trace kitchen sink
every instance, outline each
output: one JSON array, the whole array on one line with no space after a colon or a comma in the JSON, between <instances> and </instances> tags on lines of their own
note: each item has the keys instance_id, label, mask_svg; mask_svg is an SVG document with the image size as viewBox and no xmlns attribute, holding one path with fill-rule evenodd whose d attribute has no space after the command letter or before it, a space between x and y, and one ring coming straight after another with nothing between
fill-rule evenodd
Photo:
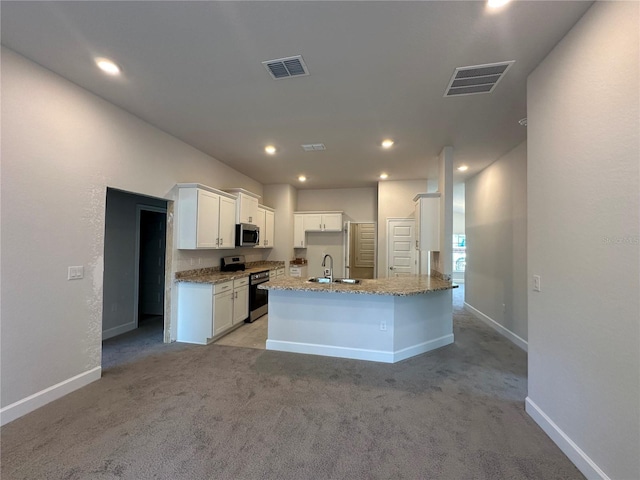
<instances>
[{"instance_id":1,"label":"kitchen sink","mask_svg":"<svg viewBox=\"0 0 640 480\"><path fill-rule=\"evenodd\" d=\"M337 278L333 280L333 283L350 284L359 284L360 280L356 279L346 278ZM331 279L326 277L313 277L309 279L308 278L308 282L321 283L331 283Z\"/></svg>"},{"instance_id":2,"label":"kitchen sink","mask_svg":"<svg viewBox=\"0 0 640 480\"><path fill-rule=\"evenodd\" d=\"M309 279L308 282L323 283L330 283L331 281L331 279L326 277L313 277Z\"/></svg>"}]
</instances>

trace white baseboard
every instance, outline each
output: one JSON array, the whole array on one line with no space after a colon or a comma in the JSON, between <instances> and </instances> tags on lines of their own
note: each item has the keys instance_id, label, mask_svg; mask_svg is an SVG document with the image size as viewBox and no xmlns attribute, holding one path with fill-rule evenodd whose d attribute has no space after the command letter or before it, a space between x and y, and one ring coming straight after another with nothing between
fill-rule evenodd
<instances>
[{"instance_id":1,"label":"white baseboard","mask_svg":"<svg viewBox=\"0 0 640 480\"><path fill-rule=\"evenodd\" d=\"M433 340L416 345L394 352L363 349L295 342L272 340L267 340L266 345L266 350L286 351L284 352L318 355L343 358L372 361L384 363L394 363L420 354L425 353L450 344L454 342L454 336L451 334Z\"/></svg>"},{"instance_id":2,"label":"white baseboard","mask_svg":"<svg viewBox=\"0 0 640 480\"><path fill-rule=\"evenodd\" d=\"M393 353L393 362L398 362L414 356L434 350L450 344L454 342L454 334L450 334L442 337L400 350Z\"/></svg>"},{"instance_id":3,"label":"white baseboard","mask_svg":"<svg viewBox=\"0 0 640 480\"><path fill-rule=\"evenodd\" d=\"M88 384L101 378L101 367L96 367L66 380L0 409L0 425L4 425L43 406Z\"/></svg>"},{"instance_id":4,"label":"white baseboard","mask_svg":"<svg viewBox=\"0 0 640 480\"><path fill-rule=\"evenodd\" d=\"M610 478L589 458L587 454L578 447L528 396L525 402L525 407L526 411L531 417L543 430L581 472L588 479L595 479L610 480Z\"/></svg>"},{"instance_id":5,"label":"white baseboard","mask_svg":"<svg viewBox=\"0 0 640 480\"><path fill-rule=\"evenodd\" d=\"M293 353L297 353L317 355L364 360L387 363L394 363L393 352L352 348L295 342L272 340L267 340L266 345L266 349Z\"/></svg>"},{"instance_id":6,"label":"white baseboard","mask_svg":"<svg viewBox=\"0 0 640 480\"><path fill-rule=\"evenodd\" d=\"M132 322L115 327L102 331L102 340L104 340L126 333L137 328L136 324L132 320Z\"/></svg>"},{"instance_id":7,"label":"white baseboard","mask_svg":"<svg viewBox=\"0 0 640 480\"><path fill-rule=\"evenodd\" d=\"M528 352L528 342L520 337L516 334L505 327L488 316L476 309L472 306L465 302L464 304L464 308L476 317L518 346L526 352Z\"/></svg>"}]
</instances>

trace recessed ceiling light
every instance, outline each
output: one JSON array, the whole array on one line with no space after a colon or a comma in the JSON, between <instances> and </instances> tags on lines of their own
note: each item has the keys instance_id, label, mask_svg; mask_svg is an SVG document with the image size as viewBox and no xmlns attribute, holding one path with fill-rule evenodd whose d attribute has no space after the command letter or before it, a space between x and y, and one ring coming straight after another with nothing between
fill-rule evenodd
<instances>
[{"instance_id":1,"label":"recessed ceiling light","mask_svg":"<svg viewBox=\"0 0 640 480\"><path fill-rule=\"evenodd\" d=\"M388 174L387 173L383 173L381 174L380 174L379 178L382 179L383 179L383 180L388 178Z\"/></svg>"},{"instance_id":2,"label":"recessed ceiling light","mask_svg":"<svg viewBox=\"0 0 640 480\"><path fill-rule=\"evenodd\" d=\"M464 171L468 170L468 166L464 165L462 165L457 168L458 171Z\"/></svg>"},{"instance_id":3,"label":"recessed ceiling light","mask_svg":"<svg viewBox=\"0 0 640 480\"><path fill-rule=\"evenodd\" d=\"M386 139L382 141L381 146L386 149L393 147L394 141L390 139Z\"/></svg>"},{"instance_id":4,"label":"recessed ceiling light","mask_svg":"<svg viewBox=\"0 0 640 480\"><path fill-rule=\"evenodd\" d=\"M108 59L104 58L96 58L95 61L97 66L104 72L110 75L120 75L121 71L120 67L112 61Z\"/></svg>"},{"instance_id":5,"label":"recessed ceiling light","mask_svg":"<svg viewBox=\"0 0 640 480\"><path fill-rule=\"evenodd\" d=\"M487 0L487 5L491 8L498 8L503 6L510 2L512 0Z\"/></svg>"},{"instance_id":6,"label":"recessed ceiling light","mask_svg":"<svg viewBox=\"0 0 640 480\"><path fill-rule=\"evenodd\" d=\"M298 178L299 181L301 182L305 182L307 178L303 175L300 175Z\"/></svg>"},{"instance_id":7,"label":"recessed ceiling light","mask_svg":"<svg viewBox=\"0 0 640 480\"><path fill-rule=\"evenodd\" d=\"M265 147L265 152L268 154L272 155L276 153L276 149L275 146L271 145L269 145Z\"/></svg>"}]
</instances>

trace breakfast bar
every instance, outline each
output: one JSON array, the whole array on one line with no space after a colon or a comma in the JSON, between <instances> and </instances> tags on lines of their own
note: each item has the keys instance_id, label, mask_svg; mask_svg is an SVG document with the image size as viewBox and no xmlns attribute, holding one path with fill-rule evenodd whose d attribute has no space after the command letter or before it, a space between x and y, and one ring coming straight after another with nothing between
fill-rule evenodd
<instances>
[{"instance_id":1,"label":"breakfast bar","mask_svg":"<svg viewBox=\"0 0 640 480\"><path fill-rule=\"evenodd\" d=\"M299 278L285 277L264 284L258 287L269 290L269 312L267 350L272 350L394 363L453 343L451 289L458 287L449 281L429 276L408 276L382 279L365 279L356 284L349 284L332 282L322 283Z\"/></svg>"}]
</instances>

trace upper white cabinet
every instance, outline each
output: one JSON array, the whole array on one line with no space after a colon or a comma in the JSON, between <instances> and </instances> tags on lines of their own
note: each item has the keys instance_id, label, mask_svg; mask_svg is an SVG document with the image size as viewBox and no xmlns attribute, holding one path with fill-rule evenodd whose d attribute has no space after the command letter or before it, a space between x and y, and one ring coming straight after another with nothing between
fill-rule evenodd
<instances>
[{"instance_id":1,"label":"upper white cabinet","mask_svg":"<svg viewBox=\"0 0 640 480\"><path fill-rule=\"evenodd\" d=\"M259 215L258 208L260 196L241 188L234 188L232 189L226 189L227 192L237 195L236 206L236 223L257 224Z\"/></svg>"},{"instance_id":2,"label":"upper white cabinet","mask_svg":"<svg viewBox=\"0 0 640 480\"><path fill-rule=\"evenodd\" d=\"M274 248L275 215L274 210L269 207L259 205L258 210L257 222L254 223L260 228L259 243L255 248Z\"/></svg>"},{"instance_id":3,"label":"upper white cabinet","mask_svg":"<svg viewBox=\"0 0 640 480\"><path fill-rule=\"evenodd\" d=\"M415 203L416 241L416 250L435 251L439 251L440 247L439 243L440 239L440 193L425 193L417 195L414 199Z\"/></svg>"},{"instance_id":4,"label":"upper white cabinet","mask_svg":"<svg viewBox=\"0 0 640 480\"><path fill-rule=\"evenodd\" d=\"M275 245L275 214L273 210L269 209L265 209L265 234L260 234L264 242L264 248L273 248Z\"/></svg>"},{"instance_id":5,"label":"upper white cabinet","mask_svg":"<svg viewBox=\"0 0 640 480\"><path fill-rule=\"evenodd\" d=\"M294 212L294 248L306 248L306 240L305 236L306 232L342 232L343 228L343 212Z\"/></svg>"},{"instance_id":6,"label":"upper white cabinet","mask_svg":"<svg viewBox=\"0 0 640 480\"><path fill-rule=\"evenodd\" d=\"M235 196L200 184L178 184L178 203L177 208L178 216L177 220L178 226L178 249L216 249L235 248Z\"/></svg>"},{"instance_id":7,"label":"upper white cabinet","mask_svg":"<svg viewBox=\"0 0 640 480\"><path fill-rule=\"evenodd\" d=\"M342 212L332 212L330 213L307 213L303 214L304 220L304 231L337 232L342 231Z\"/></svg>"},{"instance_id":8,"label":"upper white cabinet","mask_svg":"<svg viewBox=\"0 0 640 480\"><path fill-rule=\"evenodd\" d=\"M294 214L294 248L306 248L306 240L304 224L304 215L300 214Z\"/></svg>"}]
</instances>

